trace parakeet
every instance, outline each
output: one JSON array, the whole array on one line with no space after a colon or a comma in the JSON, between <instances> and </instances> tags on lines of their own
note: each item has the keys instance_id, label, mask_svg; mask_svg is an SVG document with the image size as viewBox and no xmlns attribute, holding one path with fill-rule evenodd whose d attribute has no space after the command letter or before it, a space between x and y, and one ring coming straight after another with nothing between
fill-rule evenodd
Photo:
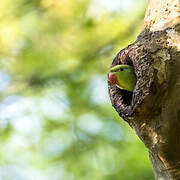
<instances>
[{"instance_id":1,"label":"parakeet","mask_svg":"<svg viewBox=\"0 0 180 180\"><path fill-rule=\"evenodd\" d=\"M136 83L136 75L135 75L133 67L129 65L117 65L115 66L110 69L109 76L109 80L112 85L116 85L118 88L129 91L133 91Z\"/></svg>"}]
</instances>

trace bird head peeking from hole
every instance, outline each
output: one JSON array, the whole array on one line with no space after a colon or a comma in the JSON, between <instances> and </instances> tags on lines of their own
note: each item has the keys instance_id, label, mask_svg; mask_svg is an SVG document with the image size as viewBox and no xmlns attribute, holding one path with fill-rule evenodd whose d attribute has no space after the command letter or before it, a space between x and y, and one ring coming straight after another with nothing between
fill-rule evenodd
<instances>
[{"instance_id":1,"label":"bird head peeking from hole","mask_svg":"<svg viewBox=\"0 0 180 180\"><path fill-rule=\"evenodd\" d=\"M136 75L135 75L133 66L127 65L117 65L113 67L112 67L109 72L108 79L109 77L109 81L112 85L116 85L119 88L123 90L126 90L132 92L134 89L136 82Z\"/></svg>"}]
</instances>

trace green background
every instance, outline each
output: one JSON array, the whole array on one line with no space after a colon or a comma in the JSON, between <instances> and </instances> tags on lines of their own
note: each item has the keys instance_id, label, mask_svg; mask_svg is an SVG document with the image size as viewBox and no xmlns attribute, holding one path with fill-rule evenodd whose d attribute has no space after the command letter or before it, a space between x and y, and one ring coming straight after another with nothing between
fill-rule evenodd
<instances>
[{"instance_id":1,"label":"green background","mask_svg":"<svg viewBox=\"0 0 180 180\"><path fill-rule=\"evenodd\" d=\"M144 145L138 138L133 130L120 118L111 105L108 95L107 84L107 75L108 69L114 57L118 51L134 41L141 30L146 4L143 0L18 0L0 0L0 7L0 121L0 179L5 180L153 180L152 169L149 160L147 151Z\"/></svg>"}]
</instances>

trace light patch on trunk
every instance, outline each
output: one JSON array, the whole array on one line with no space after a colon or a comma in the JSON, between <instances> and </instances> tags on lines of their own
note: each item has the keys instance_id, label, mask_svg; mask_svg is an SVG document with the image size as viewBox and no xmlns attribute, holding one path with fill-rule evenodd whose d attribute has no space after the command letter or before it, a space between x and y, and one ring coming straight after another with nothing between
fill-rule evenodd
<instances>
[{"instance_id":1,"label":"light patch on trunk","mask_svg":"<svg viewBox=\"0 0 180 180\"><path fill-rule=\"evenodd\" d=\"M156 145L158 142L158 137L157 133L153 132L152 135L153 145Z\"/></svg>"},{"instance_id":2,"label":"light patch on trunk","mask_svg":"<svg viewBox=\"0 0 180 180\"><path fill-rule=\"evenodd\" d=\"M143 27L151 30L152 31L164 30L165 29L179 23L180 21L180 0L163 0L165 1L159 0L149 0L149 3L145 18Z\"/></svg>"},{"instance_id":3,"label":"light patch on trunk","mask_svg":"<svg viewBox=\"0 0 180 180\"><path fill-rule=\"evenodd\" d=\"M166 31L168 36L167 43L168 41L168 46L176 47L179 52L180 50L180 34L177 33L179 32L177 32L173 29L168 30Z\"/></svg>"},{"instance_id":4,"label":"light patch on trunk","mask_svg":"<svg viewBox=\"0 0 180 180\"><path fill-rule=\"evenodd\" d=\"M165 81L167 77L166 76L166 61L170 60L170 56L166 50L160 50L153 56L155 60L154 66L155 70L156 68L158 72L157 71L157 76L160 84L164 82L162 81Z\"/></svg>"}]
</instances>

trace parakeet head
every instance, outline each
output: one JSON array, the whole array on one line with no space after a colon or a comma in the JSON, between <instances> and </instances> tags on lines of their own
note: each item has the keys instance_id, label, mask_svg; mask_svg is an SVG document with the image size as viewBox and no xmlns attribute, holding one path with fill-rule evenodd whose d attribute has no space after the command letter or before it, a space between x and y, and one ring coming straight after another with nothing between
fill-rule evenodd
<instances>
[{"instance_id":1,"label":"parakeet head","mask_svg":"<svg viewBox=\"0 0 180 180\"><path fill-rule=\"evenodd\" d=\"M118 88L123 89L129 91L133 91L136 83L136 78L133 67L128 65L117 65L115 66L110 69L109 76L109 81L112 85L116 85Z\"/></svg>"}]
</instances>

